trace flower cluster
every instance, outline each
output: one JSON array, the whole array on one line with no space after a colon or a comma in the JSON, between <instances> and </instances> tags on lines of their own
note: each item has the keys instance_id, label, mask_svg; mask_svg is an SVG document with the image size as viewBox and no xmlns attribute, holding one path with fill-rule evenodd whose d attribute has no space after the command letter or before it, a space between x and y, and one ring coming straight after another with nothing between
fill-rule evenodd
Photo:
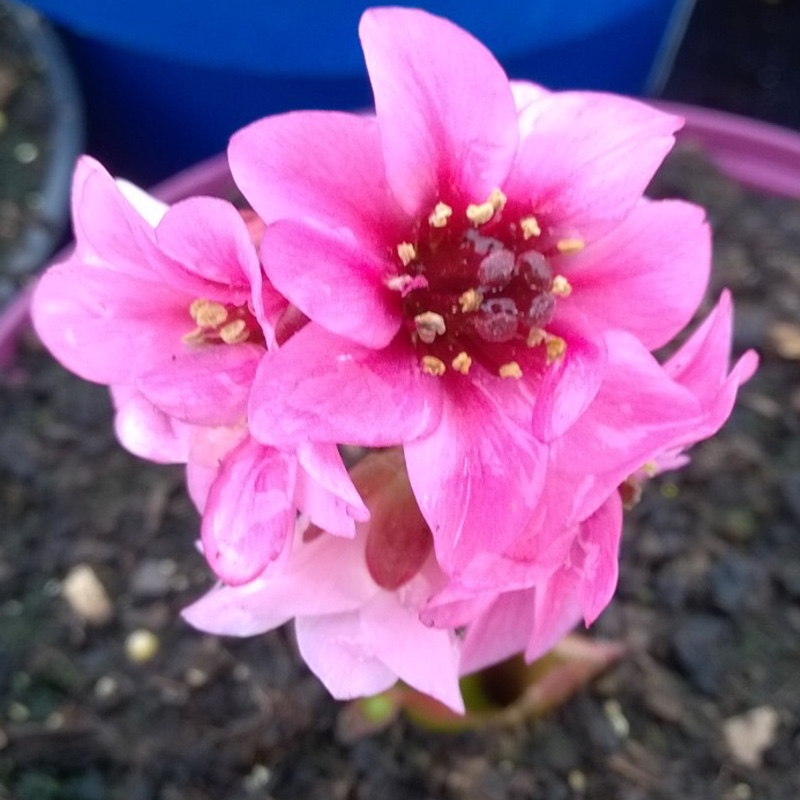
<instances>
[{"instance_id":1,"label":"flower cluster","mask_svg":"<svg viewBox=\"0 0 800 800\"><path fill-rule=\"evenodd\" d=\"M422 11L383 8L366 11L359 30L375 97L375 114L301 112L265 118L234 134L229 150L230 170L252 211L215 198L193 197L168 208L85 157L77 167L73 192L76 249L67 261L48 270L37 288L32 315L41 339L70 370L112 388L118 437L129 450L152 460L186 463L189 490L202 515L202 550L221 583L184 612L202 630L243 636L258 634L294 619L301 655L336 697L352 697L384 690L399 678L460 711L459 677L521 651L531 660L541 655L581 619L591 624L615 589L623 504L649 475L682 463L685 448L717 431L731 411L737 390L757 366L752 352L729 369L732 308L727 293L698 329L665 364L651 355L689 324L706 289L711 241L702 210L686 202L646 200L643 191L670 147L681 120L630 99L588 92L550 92L534 84L510 82L489 51L464 31ZM347 467L342 452L362 456Z\"/></svg>"}]
</instances>

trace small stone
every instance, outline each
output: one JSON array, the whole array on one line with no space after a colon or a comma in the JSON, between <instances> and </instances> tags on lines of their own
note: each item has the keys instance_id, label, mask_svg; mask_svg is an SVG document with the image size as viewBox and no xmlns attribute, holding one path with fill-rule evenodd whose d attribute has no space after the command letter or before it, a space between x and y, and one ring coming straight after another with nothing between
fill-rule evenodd
<instances>
[{"instance_id":1,"label":"small stone","mask_svg":"<svg viewBox=\"0 0 800 800\"><path fill-rule=\"evenodd\" d=\"M696 688L710 695L716 695L721 689L724 656L723 647L730 633L730 624L724 619L709 615L699 614L690 617L679 626L673 638L673 649L678 662L686 675Z\"/></svg>"},{"instance_id":2,"label":"small stone","mask_svg":"<svg viewBox=\"0 0 800 800\"><path fill-rule=\"evenodd\" d=\"M87 564L79 564L70 571L62 583L61 592L67 602L75 613L91 625L100 626L109 622L113 615L113 609L109 596L92 567Z\"/></svg>"},{"instance_id":3,"label":"small stone","mask_svg":"<svg viewBox=\"0 0 800 800\"><path fill-rule=\"evenodd\" d=\"M128 659L134 663L145 663L151 660L159 650L160 642L157 636L149 630L143 629L137 629L129 634L125 641L125 652Z\"/></svg>"},{"instance_id":4,"label":"small stone","mask_svg":"<svg viewBox=\"0 0 800 800\"><path fill-rule=\"evenodd\" d=\"M776 322L770 326L767 332L769 341L775 353L786 360L800 360L800 326L794 323L784 322Z\"/></svg>"},{"instance_id":5,"label":"small stone","mask_svg":"<svg viewBox=\"0 0 800 800\"><path fill-rule=\"evenodd\" d=\"M753 769L761 768L764 754L775 742L779 721L778 711L769 706L760 706L740 715L727 719L723 724L723 733L727 747L732 757L738 764Z\"/></svg>"}]
</instances>

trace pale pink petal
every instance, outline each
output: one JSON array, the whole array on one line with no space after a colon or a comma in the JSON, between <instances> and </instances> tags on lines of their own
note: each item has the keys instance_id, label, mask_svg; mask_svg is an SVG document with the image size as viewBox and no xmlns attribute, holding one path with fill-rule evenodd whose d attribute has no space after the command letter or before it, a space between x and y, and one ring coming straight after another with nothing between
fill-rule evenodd
<instances>
[{"instance_id":1,"label":"pale pink petal","mask_svg":"<svg viewBox=\"0 0 800 800\"><path fill-rule=\"evenodd\" d=\"M157 365L168 363L186 350L181 338L195 327L189 313L190 298L186 298L184 306L171 289L159 282L102 268L87 267L74 257L49 269L38 282L32 302L32 315L35 329L45 345L63 365L85 379L108 384L133 384L139 374Z\"/></svg>"},{"instance_id":2,"label":"pale pink petal","mask_svg":"<svg viewBox=\"0 0 800 800\"><path fill-rule=\"evenodd\" d=\"M156 229L155 236L159 248L176 266L168 277L172 284L196 297L241 305L250 300L252 278L260 279L260 267L257 253L241 214L228 202L218 198L194 197L175 204L167 212Z\"/></svg>"},{"instance_id":3,"label":"pale pink petal","mask_svg":"<svg viewBox=\"0 0 800 800\"><path fill-rule=\"evenodd\" d=\"M296 539L292 554L281 570L269 573L241 586L215 588L182 613L192 625L208 632L240 636L256 635L276 627L296 616L335 614L360 609L378 590L369 577L363 559L363 545L323 535L308 544Z\"/></svg>"},{"instance_id":4,"label":"pale pink petal","mask_svg":"<svg viewBox=\"0 0 800 800\"><path fill-rule=\"evenodd\" d=\"M532 82L524 80L510 80L510 86L518 113L520 113L530 104L538 101L544 96L550 93L546 88Z\"/></svg>"},{"instance_id":5,"label":"pale pink petal","mask_svg":"<svg viewBox=\"0 0 800 800\"><path fill-rule=\"evenodd\" d=\"M580 570L579 593L579 600L586 626L591 625L610 602L617 585L619 565L619 549L622 530L622 503L618 492L614 491L606 502L591 516L580 525L580 532L573 547L575 554L573 565Z\"/></svg>"},{"instance_id":6,"label":"pale pink petal","mask_svg":"<svg viewBox=\"0 0 800 800\"><path fill-rule=\"evenodd\" d=\"M408 475L420 508L433 534L437 559L447 573L461 569L482 552L500 553L521 533L534 512L542 487L546 468L547 450L530 432L530 402L520 384L504 382L473 368L470 383L462 382L458 393L446 394L440 424L430 436L407 444L405 450Z\"/></svg>"},{"instance_id":7,"label":"pale pink petal","mask_svg":"<svg viewBox=\"0 0 800 800\"><path fill-rule=\"evenodd\" d=\"M254 209L268 225L280 219L311 220L334 229L347 228L375 250L384 244L401 240L401 231L408 223L392 197L386 180L377 125L374 117L330 112L295 112L262 119L237 132L231 140L228 153L232 173L238 186Z\"/></svg>"},{"instance_id":8,"label":"pale pink petal","mask_svg":"<svg viewBox=\"0 0 800 800\"><path fill-rule=\"evenodd\" d=\"M393 271L387 260L366 248L347 231L322 231L298 222L278 221L266 229L262 243L262 252L267 274L275 288L301 311L327 330L371 348L382 349L394 338L401 325L399 295L386 287L385 280Z\"/></svg>"},{"instance_id":9,"label":"pale pink petal","mask_svg":"<svg viewBox=\"0 0 800 800\"><path fill-rule=\"evenodd\" d=\"M137 387L155 406L176 419L193 424L213 426L234 424L246 413L248 398L258 365L264 353L260 346L243 343L235 345L208 345L192 349L186 348L170 362L149 370L140 376L136 382Z\"/></svg>"},{"instance_id":10,"label":"pale pink petal","mask_svg":"<svg viewBox=\"0 0 800 800\"><path fill-rule=\"evenodd\" d=\"M298 508L311 519L313 523L331 534L349 537L355 536L355 522L365 522L369 517L369 513L351 480L337 448L332 444L306 444L299 447L297 454L300 467L298 472L295 499Z\"/></svg>"},{"instance_id":11,"label":"pale pink petal","mask_svg":"<svg viewBox=\"0 0 800 800\"><path fill-rule=\"evenodd\" d=\"M168 205L127 180L117 178L115 182L121 193L141 217L147 222L150 227L156 227L163 217L169 207Z\"/></svg>"},{"instance_id":12,"label":"pale pink petal","mask_svg":"<svg viewBox=\"0 0 800 800\"><path fill-rule=\"evenodd\" d=\"M509 183L504 188L507 194L535 214L544 229L555 224L560 235L577 236L590 240L610 230L624 218L638 201L655 171L673 144L673 133L683 124L681 119L654 109L641 102L608 94L585 92L554 92L528 104L519 119L523 137Z\"/></svg>"},{"instance_id":13,"label":"pale pink petal","mask_svg":"<svg viewBox=\"0 0 800 800\"><path fill-rule=\"evenodd\" d=\"M469 674L501 661L525 650L534 626L534 597L533 590L510 591L500 594L488 609L474 619L468 626L462 649L461 674Z\"/></svg>"},{"instance_id":14,"label":"pale pink petal","mask_svg":"<svg viewBox=\"0 0 800 800\"><path fill-rule=\"evenodd\" d=\"M573 288L572 294L559 305L560 319L568 319L571 312L579 311L597 331L612 328L626 330L637 336L649 350L653 350L670 341L692 318L706 289L711 261L711 238L703 210L697 206L678 201L649 202L645 200L639 203L628 217L612 231L577 254L554 260L553 269L567 276Z\"/></svg>"},{"instance_id":15,"label":"pale pink petal","mask_svg":"<svg viewBox=\"0 0 800 800\"><path fill-rule=\"evenodd\" d=\"M502 186L514 158L518 142L517 113L506 75L489 51L472 36L448 21L414 9L374 8L363 13L359 31L373 89L388 181L400 205L412 216L433 207L438 200L452 201L451 192L460 192L462 202L484 202L493 188Z\"/></svg>"},{"instance_id":16,"label":"pale pink petal","mask_svg":"<svg viewBox=\"0 0 800 800\"><path fill-rule=\"evenodd\" d=\"M336 699L347 699L373 695L386 690L396 683L397 675L375 653L369 642L365 640L358 611L321 616L297 618L296 631L300 653L305 662Z\"/></svg>"},{"instance_id":17,"label":"pale pink petal","mask_svg":"<svg viewBox=\"0 0 800 800\"><path fill-rule=\"evenodd\" d=\"M251 394L249 420L253 435L263 442L277 446L296 446L308 441L345 443L379 447L396 444L423 436L437 425L441 413L442 389L437 379L422 373L405 342L396 341L379 353L329 333L315 324L309 324L291 338L278 350L267 355L259 366Z\"/></svg>"},{"instance_id":18,"label":"pale pink petal","mask_svg":"<svg viewBox=\"0 0 800 800\"><path fill-rule=\"evenodd\" d=\"M293 498L297 463L294 455L262 446L249 437L227 455L210 490L204 511L201 530L204 553L211 567L222 580L233 585L243 584L259 575L283 550L294 527L296 513Z\"/></svg>"},{"instance_id":19,"label":"pale pink petal","mask_svg":"<svg viewBox=\"0 0 800 800\"><path fill-rule=\"evenodd\" d=\"M575 574L567 570L558 571L550 580L540 583L533 591L534 599L534 627L530 634L528 644L525 650L525 658L528 663L533 662L547 653L568 633L578 624L582 617Z\"/></svg>"},{"instance_id":20,"label":"pale pink petal","mask_svg":"<svg viewBox=\"0 0 800 800\"><path fill-rule=\"evenodd\" d=\"M553 329L554 333L563 337L567 343L566 355L549 365L538 388L532 423L532 429L535 436L543 442L550 442L566 433L586 410L599 390L606 370L607 354L605 344L601 337L590 338L574 330Z\"/></svg>"},{"instance_id":21,"label":"pale pink petal","mask_svg":"<svg viewBox=\"0 0 800 800\"><path fill-rule=\"evenodd\" d=\"M422 625L417 612L402 605L396 593L381 592L365 606L361 613L361 623L364 642L377 657L400 679L414 688L438 700L459 713L463 713L464 707L459 686L459 644L452 631L439 630Z\"/></svg>"},{"instance_id":22,"label":"pale pink petal","mask_svg":"<svg viewBox=\"0 0 800 800\"><path fill-rule=\"evenodd\" d=\"M159 463L185 463L189 457L192 428L170 417L157 408L134 387L117 385L110 387L115 407L114 429L118 439L127 450L137 456Z\"/></svg>"}]
</instances>

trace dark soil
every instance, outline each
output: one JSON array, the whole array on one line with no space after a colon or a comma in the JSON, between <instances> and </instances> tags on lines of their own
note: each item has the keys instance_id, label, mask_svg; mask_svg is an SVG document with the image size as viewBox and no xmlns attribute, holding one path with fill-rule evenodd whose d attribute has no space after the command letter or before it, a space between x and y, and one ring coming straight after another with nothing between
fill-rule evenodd
<instances>
[{"instance_id":1,"label":"dark soil","mask_svg":"<svg viewBox=\"0 0 800 800\"><path fill-rule=\"evenodd\" d=\"M742 392L739 407L721 435L696 449L691 466L654 482L627 520L619 594L593 632L625 641L631 652L613 671L547 718L511 728L449 735L426 732L401 719L379 734L347 746L336 739L336 721L341 709L301 664L287 630L249 641L222 640L191 631L178 617L179 609L210 585L209 573L194 549L198 521L185 495L181 470L142 463L122 451L114 440L107 392L66 375L28 336L13 369L0 378L0 515L0 787L0 798L35 800L114 798L121 800L301 799L522 798L795 800L800 794L800 692L800 368L800 203L748 194L689 153L672 160L655 193L688 196L706 205L717 235L714 297L723 284L733 288L737 304L736 351L756 345L764 353L763 367ZM67 576L80 565L91 567L110 599L110 619L91 625L65 599ZM126 638L137 629L154 633L161 648L151 660L139 663L126 654ZM768 722L763 742L756 735L753 716L743 719L745 745L734 751L724 736L753 710Z\"/></svg>"}]
</instances>

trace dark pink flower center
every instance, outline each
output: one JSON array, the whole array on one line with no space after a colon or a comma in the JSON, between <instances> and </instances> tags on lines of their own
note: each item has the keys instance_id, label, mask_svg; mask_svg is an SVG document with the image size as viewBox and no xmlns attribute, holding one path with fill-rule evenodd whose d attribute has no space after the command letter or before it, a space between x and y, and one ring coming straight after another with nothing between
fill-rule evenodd
<instances>
[{"instance_id":1,"label":"dark pink flower center","mask_svg":"<svg viewBox=\"0 0 800 800\"><path fill-rule=\"evenodd\" d=\"M428 218L419 222L409 240L397 245L398 274L388 281L389 287L401 292L403 320L424 370L438 376L450 370L466 375L475 361L501 377L518 378L522 375L520 364L532 348L543 346L548 361L563 355L565 343L545 330L554 318L557 298L569 296L571 288L564 277L552 274L551 255L582 245L578 240L562 240L548 250L542 246L538 224L534 216L513 216L506 211L506 198L496 189L486 202L455 210L439 202Z\"/></svg>"}]
</instances>

